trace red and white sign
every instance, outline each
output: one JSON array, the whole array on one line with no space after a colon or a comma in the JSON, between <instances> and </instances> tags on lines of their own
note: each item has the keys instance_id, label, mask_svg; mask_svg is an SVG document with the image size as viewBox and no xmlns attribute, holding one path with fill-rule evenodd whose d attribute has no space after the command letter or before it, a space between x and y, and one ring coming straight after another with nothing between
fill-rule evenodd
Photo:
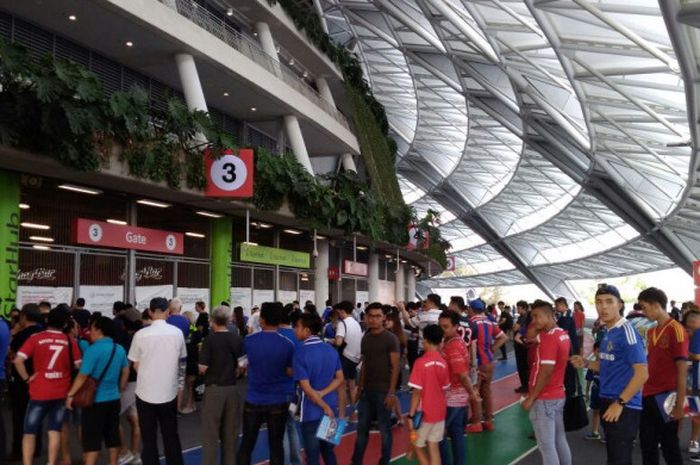
<instances>
[{"instance_id":1,"label":"red and white sign","mask_svg":"<svg viewBox=\"0 0 700 465\"><path fill-rule=\"evenodd\" d=\"M364 263L357 262L349 260L344 260L344 273L349 274L363 276L368 276L368 265Z\"/></svg>"},{"instance_id":2,"label":"red and white sign","mask_svg":"<svg viewBox=\"0 0 700 465\"><path fill-rule=\"evenodd\" d=\"M334 266L330 266L328 269L328 279L332 281L336 281L340 280L340 271L338 267Z\"/></svg>"},{"instance_id":3,"label":"red and white sign","mask_svg":"<svg viewBox=\"0 0 700 465\"><path fill-rule=\"evenodd\" d=\"M207 185L205 189L205 196L212 197L248 198L253 196L253 176L254 172L253 155L253 149L238 149L238 156L230 149L225 150L219 158L215 158L208 148L204 151L205 163L205 172L207 179Z\"/></svg>"},{"instance_id":4,"label":"red and white sign","mask_svg":"<svg viewBox=\"0 0 700 465\"><path fill-rule=\"evenodd\" d=\"M456 267L456 260L455 256L451 255L446 257L447 258L446 271L452 272L455 271Z\"/></svg>"},{"instance_id":5,"label":"red and white sign","mask_svg":"<svg viewBox=\"0 0 700 465\"><path fill-rule=\"evenodd\" d=\"M78 218L73 225L73 239L75 243L92 246L130 249L181 255L184 251L184 235L180 233L123 225L118 225L100 221Z\"/></svg>"}]
</instances>

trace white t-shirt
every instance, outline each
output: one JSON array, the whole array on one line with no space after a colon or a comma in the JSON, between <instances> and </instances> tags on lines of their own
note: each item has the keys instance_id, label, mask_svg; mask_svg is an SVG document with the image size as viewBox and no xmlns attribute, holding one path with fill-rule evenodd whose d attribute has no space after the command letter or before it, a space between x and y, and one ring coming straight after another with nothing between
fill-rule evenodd
<instances>
[{"instance_id":1,"label":"white t-shirt","mask_svg":"<svg viewBox=\"0 0 700 465\"><path fill-rule=\"evenodd\" d=\"M361 349L362 331L359 323L351 316L348 316L337 324L336 335L344 338L344 340L347 344L344 349L342 355L353 362L358 363L361 357Z\"/></svg>"},{"instance_id":2,"label":"white t-shirt","mask_svg":"<svg viewBox=\"0 0 700 465\"><path fill-rule=\"evenodd\" d=\"M417 315L410 320L412 325L413 326L419 329L419 347L422 351L422 345L421 347L423 336L423 331L426 326L433 324L439 324L439 317L442 312L440 309L432 309L430 310L424 310L420 311Z\"/></svg>"},{"instance_id":3,"label":"white t-shirt","mask_svg":"<svg viewBox=\"0 0 700 465\"><path fill-rule=\"evenodd\" d=\"M183 332L178 328L169 324L164 320L154 320L151 325L138 331L134 335L127 359L139 364L136 386L136 396L147 403L159 404L172 401L177 395L180 360L186 358L187 354Z\"/></svg>"},{"instance_id":4,"label":"white t-shirt","mask_svg":"<svg viewBox=\"0 0 700 465\"><path fill-rule=\"evenodd\" d=\"M251 316L248 323L248 327L249 329L248 334L253 334L262 330L260 324L260 313L259 311L251 315Z\"/></svg>"}]
</instances>

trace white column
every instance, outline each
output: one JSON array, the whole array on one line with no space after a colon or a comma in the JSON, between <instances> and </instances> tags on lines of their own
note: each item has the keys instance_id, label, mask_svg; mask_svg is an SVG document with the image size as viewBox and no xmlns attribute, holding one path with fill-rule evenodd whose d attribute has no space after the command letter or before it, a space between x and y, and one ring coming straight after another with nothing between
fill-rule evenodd
<instances>
[{"instance_id":1,"label":"white column","mask_svg":"<svg viewBox=\"0 0 700 465\"><path fill-rule=\"evenodd\" d=\"M350 171L357 172L357 170L356 165L352 156L350 153L344 153L341 157L341 162L342 166L345 171Z\"/></svg>"},{"instance_id":2,"label":"white column","mask_svg":"<svg viewBox=\"0 0 700 465\"><path fill-rule=\"evenodd\" d=\"M313 3L316 10L322 26L323 31L327 33L329 32L329 31L323 10L320 4L320 0L313 0Z\"/></svg>"},{"instance_id":3,"label":"white column","mask_svg":"<svg viewBox=\"0 0 700 465\"><path fill-rule=\"evenodd\" d=\"M405 266L406 272L407 293L406 300L411 301L415 300L416 286L416 278L415 273L413 268L409 266Z\"/></svg>"},{"instance_id":4,"label":"white column","mask_svg":"<svg viewBox=\"0 0 700 465\"><path fill-rule=\"evenodd\" d=\"M405 284L405 268L404 264L400 264L398 269L395 275L395 297L396 301L406 301Z\"/></svg>"},{"instance_id":5,"label":"white column","mask_svg":"<svg viewBox=\"0 0 700 465\"><path fill-rule=\"evenodd\" d=\"M296 158L304 167L309 173L313 175L313 169L305 144L298 120L295 115L285 115L283 119L285 131L290 146Z\"/></svg>"},{"instance_id":6,"label":"white column","mask_svg":"<svg viewBox=\"0 0 700 465\"><path fill-rule=\"evenodd\" d=\"M256 31L261 44L264 51L269 55L275 59L279 60L275 44L268 24L264 22L259 22L255 24Z\"/></svg>"},{"instance_id":7,"label":"white column","mask_svg":"<svg viewBox=\"0 0 700 465\"><path fill-rule=\"evenodd\" d=\"M315 304L319 312L322 312L325 307L325 303L329 296L329 283L328 278L329 256L329 245L327 240L317 240L317 249L318 255L315 259L314 279L315 299Z\"/></svg>"},{"instance_id":8,"label":"white column","mask_svg":"<svg viewBox=\"0 0 700 465\"><path fill-rule=\"evenodd\" d=\"M317 77L315 81L319 91L319 93L323 99L329 103L335 109L335 104L333 96L327 81L324 77Z\"/></svg>"},{"instance_id":9,"label":"white column","mask_svg":"<svg viewBox=\"0 0 700 465\"><path fill-rule=\"evenodd\" d=\"M206 102L201 84L194 59L192 55L184 53L174 55L186 103L190 110L199 110L207 112L208 110Z\"/></svg>"},{"instance_id":10,"label":"white column","mask_svg":"<svg viewBox=\"0 0 700 465\"><path fill-rule=\"evenodd\" d=\"M368 269L368 300L370 303L378 301L379 297L379 256L374 252L369 252Z\"/></svg>"}]
</instances>

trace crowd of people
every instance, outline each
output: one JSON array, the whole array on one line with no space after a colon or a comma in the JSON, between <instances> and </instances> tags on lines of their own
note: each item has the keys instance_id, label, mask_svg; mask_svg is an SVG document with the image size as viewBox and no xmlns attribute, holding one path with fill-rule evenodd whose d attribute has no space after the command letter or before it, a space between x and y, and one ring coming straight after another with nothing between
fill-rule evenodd
<instances>
[{"instance_id":1,"label":"crowd of people","mask_svg":"<svg viewBox=\"0 0 700 465\"><path fill-rule=\"evenodd\" d=\"M12 427L10 448L5 445L5 431L0 431L0 454L30 465L47 440L48 465L71 464L70 437L79 436L85 464L94 465L103 447L107 449L109 465L158 465L158 430L168 465L183 465L177 417L195 412L200 391L202 463L250 465L260 430L265 424L271 465L302 464L302 447L307 465L337 463L333 444L316 436L323 417L342 418L358 424L351 465L363 465L371 428L381 435L381 465L391 460L393 426L405 424L398 396L400 390L412 390L406 418L412 451L422 465L466 464L465 435L495 430L491 385L496 361L507 359L506 343L512 340L520 384L521 405L528 413L544 465L571 465L565 405L581 392L580 375L584 368L591 414L589 439L606 441L608 464L632 464L633 443L639 438L644 465L658 465L660 452L668 465L683 463L678 433L687 393L700 394L700 310L691 302L667 312L667 296L655 287L641 291L632 311L624 317L624 303L616 287L603 283L594 295L598 318L592 328L593 350L585 350L585 312L579 301L570 310L567 300L517 302L513 310L502 302L493 305L455 295L445 304L438 294L429 294L423 301L393 304L337 302L320 311L312 304L266 302L246 316L243 307L232 308L225 302L207 313L204 302L197 302L194 311L183 312L181 299L154 298L143 312L123 302L115 302L110 316L88 311L82 298L73 305L28 304L13 312L9 324L0 324L0 357L8 363L0 365L0 388L10 396ZM700 463L700 425L692 422L690 460Z\"/></svg>"}]
</instances>

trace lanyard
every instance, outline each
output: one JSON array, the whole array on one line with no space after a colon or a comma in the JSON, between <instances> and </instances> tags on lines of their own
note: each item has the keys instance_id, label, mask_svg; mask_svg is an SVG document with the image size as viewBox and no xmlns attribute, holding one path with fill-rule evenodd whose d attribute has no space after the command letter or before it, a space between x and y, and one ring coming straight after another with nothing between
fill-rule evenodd
<instances>
[{"instance_id":1,"label":"lanyard","mask_svg":"<svg viewBox=\"0 0 700 465\"><path fill-rule=\"evenodd\" d=\"M652 343L653 341L653 346L657 346L659 340L667 328L672 325L673 320L671 319L659 330L657 335L657 331L653 331L651 335ZM654 328L657 329L659 328Z\"/></svg>"}]
</instances>

